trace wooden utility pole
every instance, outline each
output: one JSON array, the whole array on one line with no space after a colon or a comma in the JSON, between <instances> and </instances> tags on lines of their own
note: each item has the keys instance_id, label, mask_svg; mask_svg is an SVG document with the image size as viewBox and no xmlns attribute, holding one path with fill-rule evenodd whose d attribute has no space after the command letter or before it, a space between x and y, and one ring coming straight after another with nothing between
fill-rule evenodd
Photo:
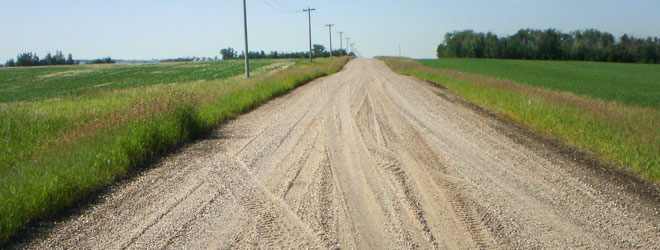
<instances>
[{"instance_id":1,"label":"wooden utility pole","mask_svg":"<svg viewBox=\"0 0 660 250\"><path fill-rule=\"evenodd\" d=\"M341 31L337 33L341 34L340 35L340 56L343 56L343 33L345 32Z\"/></svg>"},{"instance_id":2,"label":"wooden utility pole","mask_svg":"<svg viewBox=\"0 0 660 250\"><path fill-rule=\"evenodd\" d=\"M308 16L309 32L309 54L310 62L313 62L312 53L312 47L311 32L312 32L311 25L311 12L315 10L316 9L309 8L308 6L308 8L303 10L304 12L308 12Z\"/></svg>"},{"instance_id":3,"label":"wooden utility pole","mask_svg":"<svg viewBox=\"0 0 660 250\"><path fill-rule=\"evenodd\" d=\"M243 0L244 16L244 29L245 49L244 57L245 71L245 77L248 78L250 77L249 68L249 60L248 56L249 52L248 47L248 40L247 21L246 2L246 0Z\"/></svg>"},{"instance_id":4,"label":"wooden utility pole","mask_svg":"<svg viewBox=\"0 0 660 250\"><path fill-rule=\"evenodd\" d=\"M330 55L330 59L332 59L332 50L333 52L332 47L332 26L334 26L334 24L329 24L325 25L329 28L329 36L330 34L329 39L330 39L329 41Z\"/></svg>"}]
</instances>

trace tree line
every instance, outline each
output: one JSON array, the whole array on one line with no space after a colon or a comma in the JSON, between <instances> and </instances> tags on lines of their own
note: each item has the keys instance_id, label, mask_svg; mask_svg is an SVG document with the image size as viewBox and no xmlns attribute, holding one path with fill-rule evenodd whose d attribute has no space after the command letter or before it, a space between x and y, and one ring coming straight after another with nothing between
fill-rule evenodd
<instances>
[{"instance_id":1,"label":"tree line","mask_svg":"<svg viewBox=\"0 0 660 250\"><path fill-rule=\"evenodd\" d=\"M64 65L74 65L82 63L80 60L74 60L72 54L69 53L66 59L61 51L57 51L54 55L47 53L45 57L41 58L35 53L31 52L27 52L19 54L15 59L12 58L6 61L4 65L6 67L14 67L37 66ZM101 58L92 60L83 60L83 63L94 64L105 64L116 63L116 61L110 57Z\"/></svg>"},{"instance_id":2,"label":"tree line","mask_svg":"<svg viewBox=\"0 0 660 250\"><path fill-rule=\"evenodd\" d=\"M117 62L110 57L104 57L106 58L95 59L89 62L89 64L112 64Z\"/></svg>"},{"instance_id":3,"label":"tree line","mask_svg":"<svg viewBox=\"0 0 660 250\"><path fill-rule=\"evenodd\" d=\"M39 58L36 53L28 52L22 53L17 56L15 61L13 58L7 61L4 66L8 67L23 66L36 66L59 65L69 65L78 64L79 62L75 61L70 53L67 55L66 59L61 51L56 51L55 55L50 54L52 53L47 53L44 58Z\"/></svg>"},{"instance_id":4,"label":"tree line","mask_svg":"<svg viewBox=\"0 0 660 250\"><path fill-rule=\"evenodd\" d=\"M606 62L645 63L660 63L660 39L656 37L650 37L645 39L633 37L626 34L617 39L612 34L593 29L563 33L553 29L542 30L532 29L521 29L516 34L504 37L500 37L490 32L486 33L476 32L472 30L458 31L447 33L444 42L437 47L437 58L481 58L504 59L555 60L597 61Z\"/></svg>"},{"instance_id":5,"label":"tree line","mask_svg":"<svg viewBox=\"0 0 660 250\"><path fill-rule=\"evenodd\" d=\"M309 51L295 52L284 52L272 51L268 53L261 51L251 51L247 54L249 59L285 59L308 58L309 56ZM230 47L221 50L220 53L222 55L222 59L225 60L244 59L244 53L238 54L238 51L234 50L234 49ZM326 57L330 57L330 52L323 45L317 44L313 44L312 55L313 58ZM340 50L333 50L332 53L333 56L340 56L340 52L343 55L347 55L345 48ZM355 56L351 52L350 55Z\"/></svg>"}]
</instances>

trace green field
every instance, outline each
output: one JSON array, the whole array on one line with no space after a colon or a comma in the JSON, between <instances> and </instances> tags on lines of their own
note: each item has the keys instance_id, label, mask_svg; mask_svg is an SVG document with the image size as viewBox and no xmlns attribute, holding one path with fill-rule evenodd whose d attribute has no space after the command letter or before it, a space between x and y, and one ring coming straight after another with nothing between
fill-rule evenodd
<instances>
[{"instance_id":1,"label":"green field","mask_svg":"<svg viewBox=\"0 0 660 250\"><path fill-rule=\"evenodd\" d=\"M515 123L520 124L539 134L590 153L608 163L612 163L635 172L651 181L660 182L660 110L657 105L659 98L660 65L622 64L582 62L555 62L459 59L427 60L417 61L400 58L381 58L395 71L445 86L452 92L470 102L493 112Z\"/></svg>"},{"instance_id":2,"label":"green field","mask_svg":"<svg viewBox=\"0 0 660 250\"><path fill-rule=\"evenodd\" d=\"M237 76L243 73L241 62L184 63L133 65L14 68L1 69L3 98L13 102L0 103L0 140L3 145L0 149L0 243L5 241L32 220L49 216L74 203L91 192L125 175L131 170L186 141L204 134L219 124L315 78L339 71L349 59L345 57L332 60L318 59L312 64L302 60L256 60L253 68L260 68L249 81ZM7 92L12 92L13 97L7 97ZM63 91L57 87L61 83Z\"/></svg>"},{"instance_id":3,"label":"green field","mask_svg":"<svg viewBox=\"0 0 660 250\"><path fill-rule=\"evenodd\" d=\"M243 70L243 63L235 59L234 61L226 61L190 63L121 64L105 65L87 65L9 68L0 68L0 103L5 103L19 101L30 101L102 91L110 89L138 87L159 84L180 83L201 80L210 80L226 78L242 74ZM253 60L251 64L254 70L275 62L266 60Z\"/></svg>"},{"instance_id":4,"label":"green field","mask_svg":"<svg viewBox=\"0 0 660 250\"><path fill-rule=\"evenodd\" d=\"M632 64L610 63L563 61L535 61L513 60L467 59L438 59L434 60L419 60L425 66L478 74L511 80L521 84L547 88L554 90L571 92L580 95L584 95L609 101L642 106L660 108L660 65L648 64Z\"/></svg>"}]
</instances>

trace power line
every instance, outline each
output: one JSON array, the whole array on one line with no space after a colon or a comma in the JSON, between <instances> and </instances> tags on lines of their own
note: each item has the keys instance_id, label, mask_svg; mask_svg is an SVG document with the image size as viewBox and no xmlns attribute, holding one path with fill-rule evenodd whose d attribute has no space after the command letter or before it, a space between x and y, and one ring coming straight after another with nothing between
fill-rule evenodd
<instances>
[{"instance_id":1,"label":"power line","mask_svg":"<svg viewBox=\"0 0 660 250\"><path fill-rule=\"evenodd\" d=\"M277 3L281 6L282 6L287 9L294 12L297 12L297 9L288 4L283 0L273 0Z\"/></svg>"},{"instance_id":2,"label":"power line","mask_svg":"<svg viewBox=\"0 0 660 250\"><path fill-rule=\"evenodd\" d=\"M310 62L313 62L312 53L312 42L311 38L312 36L311 31L312 33L311 24L311 12L316 10L315 9L315 8L313 9L309 7L308 8L303 10L304 12L308 12L308 17L309 35L309 54Z\"/></svg>"},{"instance_id":3,"label":"power line","mask_svg":"<svg viewBox=\"0 0 660 250\"><path fill-rule=\"evenodd\" d=\"M315 15L313 16L312 17L313 21L316 23L321 24L326 23L328 22L325 22L321 19L317 16L319 15Z\"/></svg>"},{"instance_id":4,"label":"power line","mask_svg":"<svg viewBox=\"0 0 660 250\"><path fill-rule=\"evenodd\" d=\"M289 14L293 13L297 13L298 11L287 10L286 8L279 7L274 5L270 2L266 0L262 0L262 2L263 2L271 8L279 12Z\"/></svg>"}]
</instances>

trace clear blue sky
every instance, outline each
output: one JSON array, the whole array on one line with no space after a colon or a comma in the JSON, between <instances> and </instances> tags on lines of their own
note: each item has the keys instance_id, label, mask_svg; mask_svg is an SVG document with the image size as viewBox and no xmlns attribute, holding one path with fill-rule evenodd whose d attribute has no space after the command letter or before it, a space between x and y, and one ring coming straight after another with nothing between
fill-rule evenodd
<instances>
[{"instance_id":1,"label":"clear blue sky","mask_svg":"<svg viewBox=\"0 0 660 250\"><path fill-rule=\"evenodd\" d=\"M251 50L301 51L308 49L306 13L293 11L309 6L317 8L313 15L313 42L328 45L328 31L324 24L335 23L333 34L335 49L339 43L337 31L342 30L356 42L356 48L366 57L398 54L398 44L402 45L403 55L416 58L431 58L446 32L467 29L493 32L499 35L511 34L522 28L556 28L564 32L578 29L595 28L613 33L617 37L625 33L640 37L660 36L660 0L464 0L331 0L248 0L248 16ZM232 47L242 52L242 0L56 0L1 0L0 5L3 36L0 40L0 64L24 51L32 51L41 55L58 50L73 54L76 59L98 58L107 56L124 59L143 59L194 56L214 57L222 47Z\"/></svg>"}]
</instances>

